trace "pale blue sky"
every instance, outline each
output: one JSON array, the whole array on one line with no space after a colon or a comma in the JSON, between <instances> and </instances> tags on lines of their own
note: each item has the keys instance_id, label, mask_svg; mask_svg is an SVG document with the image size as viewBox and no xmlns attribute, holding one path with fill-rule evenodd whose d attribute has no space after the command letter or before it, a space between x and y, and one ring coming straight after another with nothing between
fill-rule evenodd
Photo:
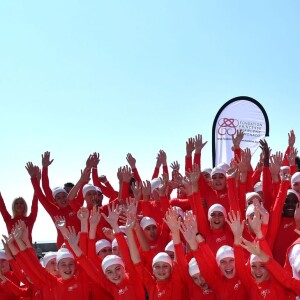
<instances>
[{"instance_id":1,"label":"pale blue sky","mask_svg":"<svg viewBox=\"0 0 300 300\"><path fill-rule=\"evenodd\" d=\"M20 195L31 201L32 188L24 166L28 160L40 165L42 152L49 150L55 160L49 171L51 187L60 185L66 181L76 181L88 155L95 151L100 152L101 158L100 173L105 173L117 189L116 172L118 166L126 164L125 153L130 152L136 157L138 168L144 180L151 177L158 149L166 150L169 163L177 159L183 165L186 139L200 132L209 142L203 152L203 165L211 166L211 129L214 117L221 106L231 98L243 95L253 97L263 105L268 114L270 122L269 144L275 150L284 151L287 145L287 135L290 129L294 128L296 136L300 135L298 128L299 82L300 69L299 54L300 3L295 1L97 1L2 1L0 5L0 30L1 34L0 63L1 135L0 190L9 207L12 199ZM33 236L37 240L55 239L55 234L50 220L41 210ZM45 224L52 229L45 235L41 229ZM0 220L0 232L7 231Z\"/></svg>"}]
</instances>

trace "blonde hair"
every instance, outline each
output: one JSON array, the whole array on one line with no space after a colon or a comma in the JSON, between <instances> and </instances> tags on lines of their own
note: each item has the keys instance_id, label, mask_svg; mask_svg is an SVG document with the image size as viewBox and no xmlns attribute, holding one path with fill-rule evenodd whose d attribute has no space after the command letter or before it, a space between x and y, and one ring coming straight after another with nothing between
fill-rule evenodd
<instances>
[{"instance_id":1,"label":"blonde hair","mask_svg":"<svg viewBox=\"0 0 300 300\"><path fill-rule=\"evenodd\" d=\"M22 197L18 197L14 199L12 203L12 209L13 217L16 217L15 205L16 201L20 200L24 202L25 206L24 216L26 217L27 215L27 211L28 209L27 204L24 198Z\"/></svg>"}]
</instances>

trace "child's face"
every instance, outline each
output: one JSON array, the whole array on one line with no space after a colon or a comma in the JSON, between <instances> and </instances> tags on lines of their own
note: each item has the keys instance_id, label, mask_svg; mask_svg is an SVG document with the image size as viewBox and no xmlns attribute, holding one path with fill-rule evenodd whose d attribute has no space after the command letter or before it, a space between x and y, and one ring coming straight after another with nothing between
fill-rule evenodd
<instances>
[{"instance_id":1,"label":"child's face","mask_svg":"<svg viewBox=\"0 0 300 300\"><path fill-rule=\"evenodd\" d=\"M298 203L298 199L296 195L292 193L289 193L286 197L285 202L283 208L283 215L284 217L288 217L293 218L294 216L295 210Z\"/></svg>"},{"instance_id":2,"label":"child's face","mask_svg":"<svg viewBox=\"0 0 300 300\"><path fill-rule=\"evenodd\" d=\"M154 241L156 240L158 235L157 226L155 225L147 225L149 226L145 227L144 232L147 240L148 239L150 241Z\"/></svg>"},{"instance_id":3,"label":"child's face","mask_svg":"<svg viewBox=\"0 0 300 300\"><path fill-rule=\"evenodd\" d=\"M172 272L172 268L168 263L162 262L158 262L153 265L153 274L155 277L157 281L161 281L170 278Z\"/></svg>"},{"instance_id":4,"label":"child's face","mask_svg":"<svg viewBox=\"0 0 300 300\"><path fill-rule=\"evenodd\" d=\"M257 283L260 283L269 279L269 273L264 264L260 262L255 262L251 264L251 273Z\"/></svg>"},{"instance_id":5,"label":"child's face","mask_svg":"<svg viewBox=\"0 0 300 300\"><path fill-rule=\"evenodd\" d=\"M55 276L58 276L58 272L56 262L56 258L54 258L50 260L47 264L45 268L49 273Z\"/></svg>"},{"instance_id":6,"label":"child's face","mask_svg":"<svg viewBox=\"0 0 300 300\"><path fill-rule=\"evenodd\" d=\"M55 195L55 200L57 204L60 208L64 208L68 206L67 193L61 192L59 193L57 193L56 197Z\"/></svg>"},{"instance_id":7,"label":"child's face","mask_svg":"<svg viewBox=\"0 0 300 300\"><path fill-rule=\"evenodd\" d=\"M198 273L194 275L193 274L192 278L196 285L200 287L204 290L207 290L208 289L208 285L205 280L203 276L199 273Z\"/></svg>"},{"instance_id":8,"label":"child's face","mask_svg":"<svg viewBox=\"0 0 300 300\"><path fill-rule=\"evenodd\" d=\"M102 260L108 255L111 255L112 253L112 248L110 247L105 247L101 249L97 254Z\"/></svg>"},{"instance_id":9,"label":"child's face","mask_svg":"<svg viewBox=\"0 0 300 300\"><path fill-rule=\"evenodd\" d=\"M293 183L293 184L292 188L298 193L300 193L300 182L297 182Z\"/></svg>"},{"instance_id":10,"label":"child's face","mask_svg":"<svg viewBox=\"0 0 300 300\"><path fill-rule=\"evenodd\" d=\"M0 259L0 269L3 274L9 271L9 263L8 261L4 259Z\"/></svg>"},{"instance_id":11,"label":"child's face","mask_svg":"<svg viewBox=\"0 0 300 300\"><path fill-rule=\"evenodd\" d=\"M216 230L221 229L224 227L225 223L225 218L223 213L219 211L213 211L210 216L210 225L212 230Z\"/></svg>"},{"instance_id":12,"label":"child's face","mask_svg":"<svg viewBox=\"0 0 300 300\"><path fill-rule=\"evenodd\" d=\"M76 270L76 265L74 259L70 258L65 258L60 260L57 266L58 272L60 277L65 280L71 278L74 274Z\"/></svg>"},{"instance_id":13,"label":"child's face","mask_svg":"<svg viewBox=\"0 0 300 300\"><path fill-rule=\"evenodd\" d=\"M234 277L235 275L236 270L235 269L235 262L234 258L228 257L227 258L221 259L219 267L222 273L226 278L230 279Z\"/></svg>"},{"instance_id":14,"label":"child's face","mask_svg":"<svg viewBox=\"0 0 300 300\"><path fill-rule=\"evenodd\" d=\"M26 204L24 200L22 199L17 199L14 204L14 208L16 215L21 216L25 215L26 211Z\"/></svg>"},{"instance_id":15,"label":"child's face","mask_svg":"<svg viewBox=\"0 0 300 300\"><path fill-rule=\"evenodd\" d=\"M123 281L125 277L125 270L123 266L119 264L115 264L110 266L105 270L105 274L108 280L117 285Z\"/></svg>"},{"instance_id":16,"label":"child's face","mask_svg":"<svg viewBox=\"0 0 300 300\"><path fill-rule=\"evenodd\" d=\"M89 190L86 194L85 196L85 200L87 205L87 207L93 207L94 203L97 203L98 198L97 193L97 191L93 190Z\"/></svg>"},{"instance_id":17,"label":"child's face","mask_svg":"<svg viewBox=\"0 0 300 300\"><path fill-rule=\"evenodd\" d=\"M213 189L215 189L217 191L221 191L225 189L226 187L226 178L223 174L219 173L217 173L212 176L212 185Z\"/></svg>"}]
</instances>

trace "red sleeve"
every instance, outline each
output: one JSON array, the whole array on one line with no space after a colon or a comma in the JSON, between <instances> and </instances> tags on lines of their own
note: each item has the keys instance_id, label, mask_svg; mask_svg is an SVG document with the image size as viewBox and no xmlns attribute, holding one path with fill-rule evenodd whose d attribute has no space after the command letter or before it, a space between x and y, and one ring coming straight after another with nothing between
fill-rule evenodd
<instances>
[{"instance_id":1,"label":"red sleeve","mask_svg":"<svg viewBox=\"0 0 300 300\"><path fill-rule=\"evenodd\" d=\"M282 167L283 166L289 166L288 156L290 155L291 151L290 147L288 146L283 157Z\"/></svg>"},{"instance_id":2,"label":"red sleeve","mask_svg":"<svg viewBox=\"0 0 300 300\"><path fill-rule=\"evenodd\" d=\"M168 177L169 178L168 166L167 165L163 165L163 174L166 174Z\"/></svg>"},{"instance_id":3,"label":"red sleeve","mask_svg":"<svg viewBox=\"0 0 300 300\"><path fill-rule=\"evenodd\" d=\"M142 181L138 172L137 168L133 168L132 170L134 177L134 179L137 181L135 182L141 183Z\"/></svg>"},{"instance_id":4,"label":"red sleeve","mask_svg":"<svg viewBox=\"0 0 300 300\"><path fill-rule=\"evenodd\" d=\"M32 201L30 216L29 214L28 219L29 223L32 225L32 228L34 223L35 223L38 211L38 198L36 194L37 193L34 193Z\"/></svg>"},{"instance_id":5,"label":"red sleeve","mask_svg":"<svg viewBox=\"0 0 300 300\"><path fill-rule=\"evenodd\" d=\"M2 280L1 285L2 289L9 295L11 294L21 299L23 299L23 297L25 297L29 299L31 299L31 293L30 289L26 286L27 287L22 287L18 286L13 282L9 279L7 277L7 279L4 283ZM14 299L15 299L15 297L11 298ZM10 297L9 299L11 299ZM6 300L6 297L5 298Z\"/></svg>"},{"instance_id":6,"label":"red sleeve","mask_svg":"<svg viewBox=\"0 0 300 300\"><path fill-rule=\"evenodd\" d=\"M262 174L263 174L262 186L264 201L264 206L268 211L270 210L273 203L272 186L272 180L271 173L269 167L267 167L263 166L263 170Z\"/></svg>"},{"instance_id":7,"label":"red sleeve","mask_svg":"<svg viewBox=\"0 0 300 300\"><path fill-rule=\"evenodd\" d=\"M164 217L170 206L169 200L165 195L164 197L160 197L160 203L161 213L162 217Z\"/></svg>"},{"instance_id":8,"label":"red sleeve","mask_svg":"<svg viewBox=\"0 0 300 300\"><path fill-rule=\"evenodd\" d=\"M238 195L238 191L237 191L235 178L228 178L227 181L228 198L229 202L230 210L232 210L236 212L238 211L240 214L241 216L241 212L239 204Z\"/></svg>"},{"instance_id":9,"label":"red sleeve","mask_svg":"<svg viewBox=\"0 0 300 300\"><path fill-rule=\"evenodd\" d=\"M44 191L46 198L50 201L54 203L55 203L49 183L48 171L48 167L43 167L42 170L42 187Z\"/></svg>"},{"instance_id":10,"label":"red sleeve","mask_svg":"<svg viewBox=\"0 0 300 300\"><path fill-rule=\"evenodd\" d=\"M289 181L282 181L280 185L280 189L276 198L274 205L271 210L270 215L270 219L268 228L269 228L267 236L267 240L269 244L271 249L273 249L274 243L279 229L281 218L282 211L286 196L289 185Z\"/></svg>"},{"instance_id":11,"label":"red sleeve","mask_svg":"<svg viewBox=\"0 0 300 300\"><path fill-rule=\"evenodd\" d=\"M121 194L121 199L124 200L128 199L129 197L129 182L126 182L122 181Z\"/></svg>"},{"instance_id":12,"label":"red sleeve","mask_svg":"<svg viewBox=\"0 0 300 300\"><path fill-rule=\"evenodd\" d=\"M0 195L0 211L2 215L5 222L5 223L9 223L10 222L12 218L10 214L8 212L6 206L2 197L1 192Z\"/></svg>"},{"instance_id":13,"label":"red sleeve","mask_svg":"<svg viewBox=\"0 0 300 300\"><path fill-rule=\"evenodd\" d=\"M194 210L193 211L196 216L198 229L204 237L205 238L207 238L210 233L210 229L206 214L205 215L204 209L202 203L201 197L199 192L196 193L193 193L193 199L192 197L193 205L190 206L192 206Z\"/></svg>"},{"instance_id":14,"label":"red sleeve","mask_svg":"<svg viewBox=\"0 0 300 300\"><path fill-rule=\"evenodd\" d=\"M24 284L28 283L28 281L24 273L15 259L12 259L8 260L10 266L13 272L13 273L19 281L24 283Z\"/></svg>"},{"instance_id":15,"label":"red sleeve","mask_svg":"<svg viewBox=\"0 0 300 300\"><path fill-rule=\"evenodd\" d=\"M159 174L159 168L155 167L154 170L152 177L152 179L158 178Z\"/></svg>"},{"instance_id":16,"label":"red sleeve","mask_svg":"<svg viewBox=\"0 0 300 300\"><path fill-rule=\"evenodd\" d=\"M258 182L260 181L261 171L260 172L257 168L252 174L252 179L251 177L252 182L254 185Z\"/></svg>"},{"instance_id":17,"label":"red sleeve","mask_svg":"<svg viewBox=\"0 0 300 300\"><path fill-rule=\"evenodd\" d=\"M192 157L190 156L185 156L185 172L190 172L188 171L192 170Z\"/></svg>"},{"instance_id":18,"label":"red sleeve","mask_svg":"<svg viewBox=\"0 0 300 300\"><path fill-rule=\"evenodd\" d=\"M239 183L238 189L239 199L239 204L240 212L245 212L246 208L246 183L240 182Z\"/></svg>"}]
</instances>

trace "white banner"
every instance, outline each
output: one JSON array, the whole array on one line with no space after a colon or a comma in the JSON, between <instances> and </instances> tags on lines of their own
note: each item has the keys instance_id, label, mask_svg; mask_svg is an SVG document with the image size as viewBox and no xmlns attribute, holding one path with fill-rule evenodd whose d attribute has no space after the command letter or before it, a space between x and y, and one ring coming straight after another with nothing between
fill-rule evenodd
<instances>
[{"instance_id":1,"label":"white banner","mask_svg":"<svg viewBox=\"0 0 300 300\"><path fill-rule=\"evenodd\" d=\"M213 126L213 161L215 166L222 162L229 164L234 155L232 149L232 135L235 135L237 130L242 130L244 133L244 137L240 145L241 149L250 148L252 156L259 146L259 140L264 138L269 135L269 124L267 115L263 107L255 100L249 97L242 96L232 99L225 103L216 115Z\"/></svg>"}]
</instances>

